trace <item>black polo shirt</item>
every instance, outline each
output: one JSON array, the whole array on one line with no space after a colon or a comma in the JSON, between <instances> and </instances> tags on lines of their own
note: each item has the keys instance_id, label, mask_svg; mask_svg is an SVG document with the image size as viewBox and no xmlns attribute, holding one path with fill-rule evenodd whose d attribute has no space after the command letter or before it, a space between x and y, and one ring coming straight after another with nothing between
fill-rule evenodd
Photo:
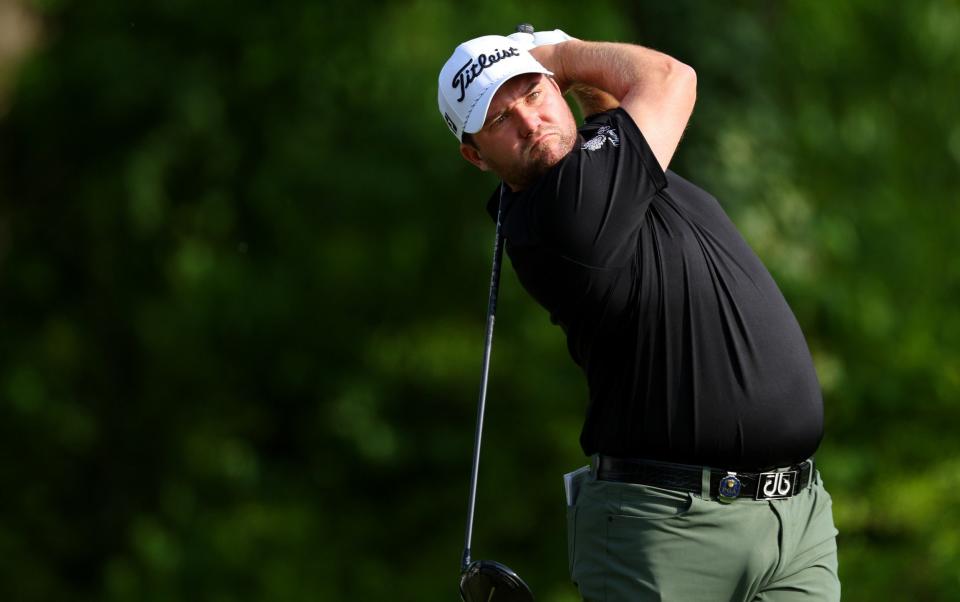
<instances>
[{"instance_id":1,"label":"black polo shirt","mask_svg":"<svg viewBox=\"0 0 960 602\"><path fill-rule=\"evenodd\" d=\"M584 451L727 468L759 469L801 461L813 454L822 436L822 398L811 357L799 325L776 283L712 196L671 171L663 172L635 123L624 110L618 109L591 117L581 129L576 148L531 187L517 193L505 192L502 220L507 252L522 284L565 332L570 355L586 374L590 397L580 441ZM499 193L495 192L487 209L495 216Z\"/></svg>"}]
</instances>

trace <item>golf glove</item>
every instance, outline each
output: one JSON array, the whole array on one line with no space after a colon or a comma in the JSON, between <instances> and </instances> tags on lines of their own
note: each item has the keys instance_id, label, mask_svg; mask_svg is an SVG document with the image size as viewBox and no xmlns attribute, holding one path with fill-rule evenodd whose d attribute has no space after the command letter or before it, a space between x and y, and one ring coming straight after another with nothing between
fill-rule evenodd
<instances>
[{"instance_id":1,"label":"golf glove","mask_svg":"<svg viewBox=\"0 0 960 602\"><path fill-rule=\"evenodd\" d=\"M541 46L554 44L574 39L560 29L546 31L541 31L533 33L516 32L506 36L515 41L521 48L528 51L534 48Z\"/></svg>"}]
</instances>

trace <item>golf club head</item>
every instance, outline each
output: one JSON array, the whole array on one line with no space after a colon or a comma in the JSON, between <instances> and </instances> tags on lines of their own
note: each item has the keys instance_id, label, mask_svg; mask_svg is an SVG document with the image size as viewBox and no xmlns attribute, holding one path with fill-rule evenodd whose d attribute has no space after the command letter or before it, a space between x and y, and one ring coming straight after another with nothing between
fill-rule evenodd
<instances>
[{"instance_id":1,"label":"golf club head","mask_svg":"<svg viewBox=\"0 0 960 602\"><path fill-rule=\"evenodd\" d=\"M534 596L527 584L510 568L498 562L489 560L478 560L473 562L461 573L460 588L461 599L465 602L534 602Z\"/></svg>"}]
</instances>

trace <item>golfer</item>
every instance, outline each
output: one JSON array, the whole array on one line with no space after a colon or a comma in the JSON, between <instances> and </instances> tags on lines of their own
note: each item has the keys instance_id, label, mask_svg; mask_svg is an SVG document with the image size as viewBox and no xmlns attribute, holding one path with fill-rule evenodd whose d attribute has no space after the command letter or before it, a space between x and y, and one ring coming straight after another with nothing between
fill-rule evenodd
<instances>
[{"instance_id":1,"label":"golfer","mask_svg":"<svg viewBox=\"0 0 960 602\"><path fill-rule=\"evenodd\" d=\"M586 376L590 397L579 441L592 466L576 475L568 513L570 574L585 601L839 600L836 539L829 497L812 457L823 435L822 396L809 351L796 318L767 270L736 229L715 197L668 169L696 101L696 75L692 68L662 53L634 45L579 41L559 31L480 37L459 45L439 75L439 110L466 160L503 181L489 198L488 212L500 217L508 255L522 285L564 331L570 355ZM570 90L588 118L579 128L563 96Z\"/></svg>"}]
</instances>

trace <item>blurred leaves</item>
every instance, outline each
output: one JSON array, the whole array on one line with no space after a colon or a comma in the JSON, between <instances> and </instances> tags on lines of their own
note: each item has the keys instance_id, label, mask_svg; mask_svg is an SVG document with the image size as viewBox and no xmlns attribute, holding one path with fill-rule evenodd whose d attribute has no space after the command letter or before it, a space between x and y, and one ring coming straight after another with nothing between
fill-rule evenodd
<instances>
[{"instance_id":1,"label":"blurred leaves","mask_svg":"<svg viewBox=\"0 0 960 602\"><path fill-rule=\"evenodd\" d=\"M435 109L436 73L457 42L527 21L589 39L636 41L666 51L698 69L698 106L672 168L716 195L779 282L807 335L825 393L828 435L817 457L835 502L846 600L958 598L957 421L960 416L960 318L952 308L960 289L956 244L960 155L955 95L960 79L960 6L949 0L924 0L900 6L855 0L841 4L793 1L712 5L690 0L659 4L543 2L470 11L436 0L373 4L285 2L265 7L224 2L82 3L62 0L22 3L40 23L39 45L9 76L0 132L0 355L0 553L0 598L15 600L453 600L472 450L492 226L482 207L495 183L461 160ZM558 332L505 268L498 313L474 549L516 567L545 601L576 599L566 575L561 474L584 462L576 442L587 392Z\"/></svg>"}]
</instances>

